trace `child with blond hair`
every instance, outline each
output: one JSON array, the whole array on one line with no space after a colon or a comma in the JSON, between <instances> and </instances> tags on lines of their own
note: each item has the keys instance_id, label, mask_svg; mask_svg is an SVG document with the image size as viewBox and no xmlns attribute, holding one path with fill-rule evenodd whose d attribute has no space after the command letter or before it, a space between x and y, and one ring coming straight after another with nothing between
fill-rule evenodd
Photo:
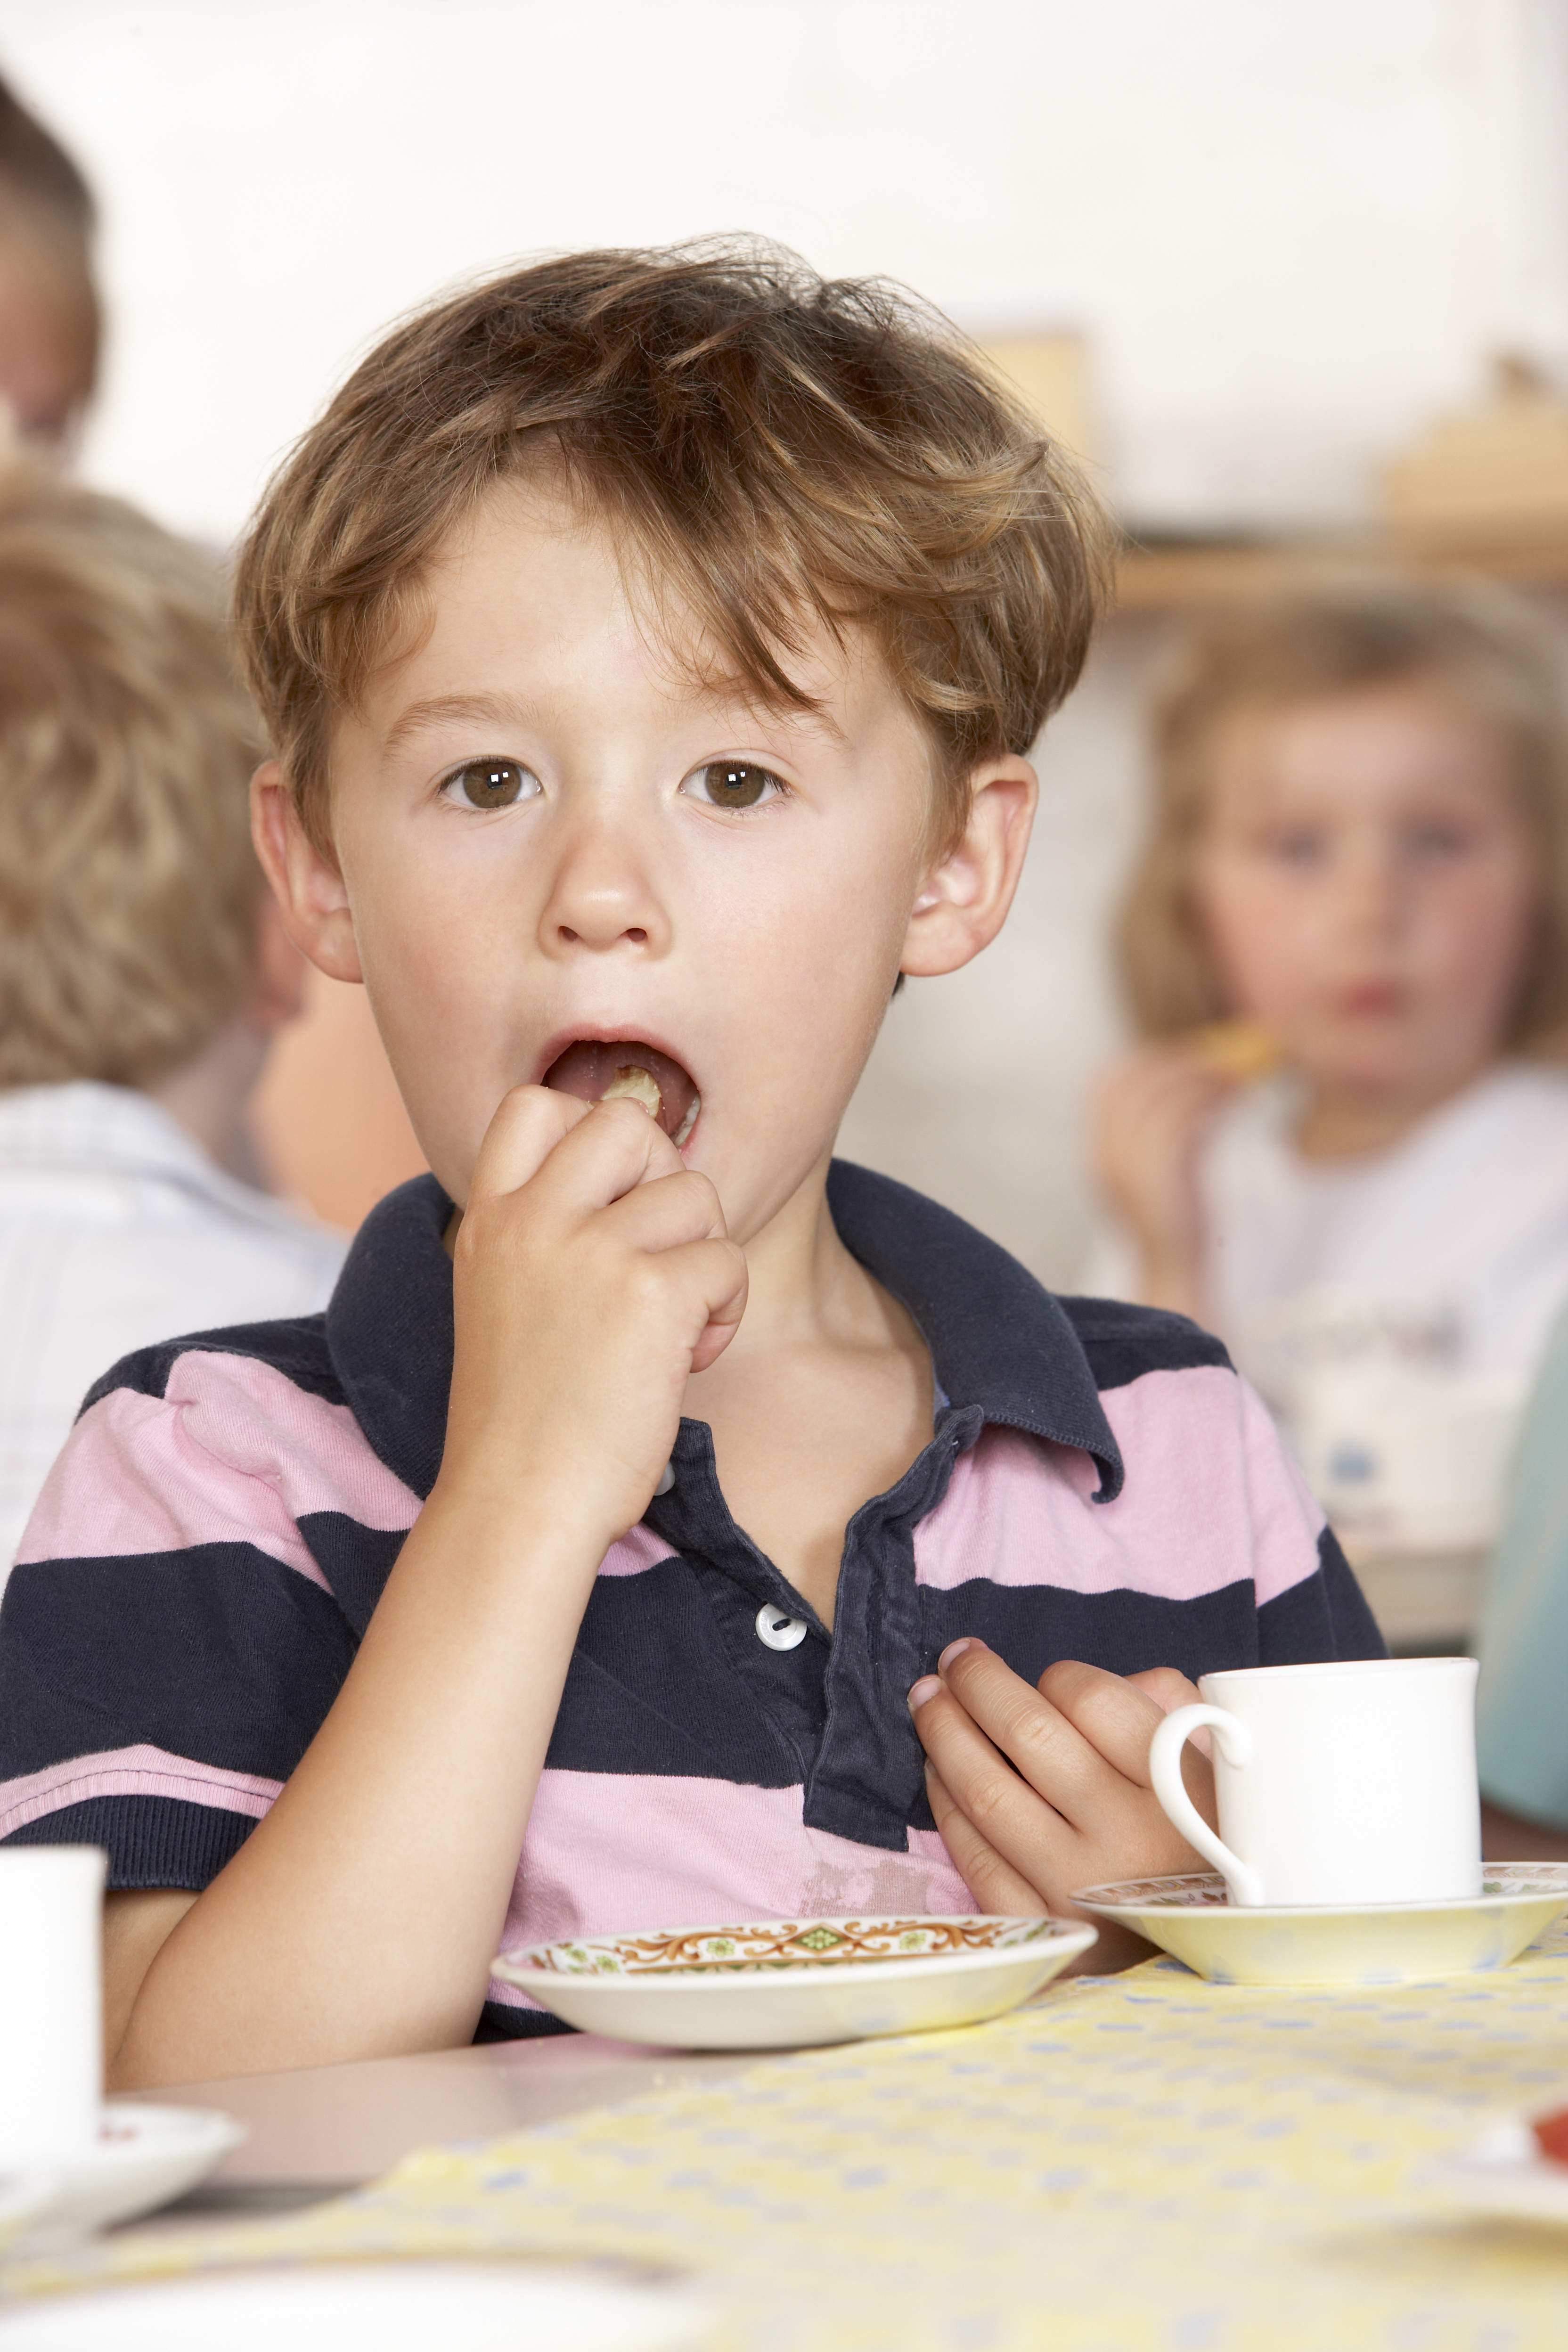
<instances>
[{"instance_id":1,"label":"child with blond hair","mask_svg":"<svg viewBox=\"0 0 1568 2352\"><path fill-rule=\"evenodd\" d=\"M344 1244L260 1190L245 1125L245 1110L278 1029L300 1009L304 965L284 931L248 838L247 781L259 747L254 712L232 673L216 572L206 560L123 504L20 467L0 476L0 1575L89 1385L106 1362L175 1330L302 1312L325 1303Z\"/></svg>"},{"instance_id":2,"label":"child with blond hair","mask_svg":"<svg viewBox=\"0 0 1568 2352\"><path fill-rule=\"evenodd\" d=\"M431 1171L372 1213L324 1316L169 1343L101 1380L37 1510L0 1618L0 1832L16 1842L94 1838L110 1849L109 2036L114 2080L146 2084L550 2031L546 2014L489 1975L500 1945L641 1923L853 1911L1060 1908L1095 1881L1191 1865L1147 1782L1152 1731L1209 1665L1377 1654L1380 1642L1349 1571L1262 1412L1207 1338L1176 1318L1055 1300L1002 1251L931 1202L832 1157L834 1135L900 974L956 971L999 929L1016 887L1037 795L1028 748L1079 670L1102 590L1108 536L1090 493L944 325L884 286L822 281L792 256L746 247L563 257L464 292L396 329L352 377L271 486L238 568L238 625L275 751L255 781L256 835L293 937L324 971L364 984Z\"/></svg>"},{"instance_id":3,"label":"child with blond hair","mask_svg":"<svg viewBox=\"0 0 1568 2352\"><path fill-rule=\"evenodd\" d=\"M1424 1396L1439 1412L1445 1384L1467 1380L1471 1400L1521 1398L1568 1286L1568 749L1558 663L1533 618L1499 590L1373 582L1321 585L1201 623L1180 648L1154 704L1154 818L1118 926L1121 971L1142 1044L1107 1076L1098 1102L1097 1171L1118 1228L1087 1271L1089 1285L1188 1314L1222 1334L1238 1363L1279 1408L1301 1419L1325 1379L1362 1379L1364 1397Z\"/></svg>"}]
</instances>

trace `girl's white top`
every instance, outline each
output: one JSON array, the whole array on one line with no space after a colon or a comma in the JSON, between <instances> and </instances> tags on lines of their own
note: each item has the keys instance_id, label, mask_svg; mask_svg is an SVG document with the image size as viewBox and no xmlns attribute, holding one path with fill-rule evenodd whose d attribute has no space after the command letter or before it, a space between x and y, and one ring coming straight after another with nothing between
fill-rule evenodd
<instances>
[{"instance_id":1,"label":"girl's white top","mask_svg":"<svg viewBox=\"0 0 1568 2352\"><path fill-rule=\"evenodd\" d=\"M1212 1320L1242 1370L1277 1408L1289 1412L1303 1381L1332 1368L1484 1377L1522 1388L1537 1369L1554 1315L1568 1298L1568 1071L1511 1063L1476 1082L1387 1152L1338 1163L1305 1160L1291 1141L1299 1091L1290 1079L1269 1079L1239 1092L1215 1119L1201 1154L1199 1178L1208 1229L1205 1282ZM1125 1233L1106 1231L1092 1253L1082 1286L1091 1293L1129 1297L1136 1294L1137 1257Z\"/></svg>"}]
</instances>

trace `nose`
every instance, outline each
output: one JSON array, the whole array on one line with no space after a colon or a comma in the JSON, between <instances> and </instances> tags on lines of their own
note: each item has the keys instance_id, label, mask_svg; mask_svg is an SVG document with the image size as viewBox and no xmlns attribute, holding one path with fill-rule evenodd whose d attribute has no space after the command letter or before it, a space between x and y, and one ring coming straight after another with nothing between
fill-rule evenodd
<instances>
[{"instance_id":1,"label":"nose","mask_svg":"<svg viewBox=\"0 0 1568 2352\"><path fill-rule=\"evenodd\" d=\"M1388 942L1401 927L1405 893L1398 862L1385 842L1360 842L1342 866L1338 896L1340 918L1346 932L1356 941L1383 944Z\"/></svg>"},{"instance_id":2,"label":"nose","mask_svg":"<svg viewBox=\"0 0 1568 2352\"><path fill-rule=\"evenodd\" d=\"M552 957L588 953L626 952L658 955L668 950L672 934L668 915L647 858L629 824L605 813L575 824L562 844L542 922L542 947Z\"/></svg>"}]
</instances>

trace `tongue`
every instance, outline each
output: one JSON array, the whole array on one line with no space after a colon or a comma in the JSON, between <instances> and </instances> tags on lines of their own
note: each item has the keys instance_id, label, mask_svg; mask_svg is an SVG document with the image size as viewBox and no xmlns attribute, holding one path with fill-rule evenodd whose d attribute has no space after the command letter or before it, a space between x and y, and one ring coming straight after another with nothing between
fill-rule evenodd
<instances>
[{"instance_id":1,"label":"tongue","mask_svg":"<svg viewBox=\"0 0 1568 2352\"><path fill-rule=\"evenodd\" d=\"M660 1103L655 1117L665 1132L678 1141L685 1140L700 1107L700 1097L693 1081L679 1063L651 1046L637 1040L584 1041L571 1045L544 1075L545 1086L591 1102L600 1100L624 1070L647 1072L658 1089ZM624 1086L616 1089L640 1098L640 1090Z\"/></svg>"}]
</instances>

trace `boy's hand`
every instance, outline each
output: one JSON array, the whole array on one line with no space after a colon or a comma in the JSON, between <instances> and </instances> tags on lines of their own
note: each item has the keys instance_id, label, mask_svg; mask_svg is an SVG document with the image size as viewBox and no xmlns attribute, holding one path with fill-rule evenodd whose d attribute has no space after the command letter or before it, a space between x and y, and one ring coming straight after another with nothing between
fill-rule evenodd
<instances>
[{"instance_id":1,"label":"boy's hand","mask_svg":"<svg viewBox=\"0 0 1568 2352\"><path fill-rule=\"evenodd\" d=\"M1058 1662L1031 1687L981 1642L972 1639L944 1651L939 1676L923 1678L910 1694L916 1727L928 1754L927 1788L935 1821L958 1871L984 1911L1016 1916L1042 1910L1077 1916L1072 1890L1126 1878L1163 1875L1206 1867L1168 1821L1149 1786L1148 1758L1152 1735L1165 1713L1198 1698L1196 1688L1174 1669L1157 1669L1125 1679L1077 1661ZM1128 1964L1149 1948L1101 1919L1099 1941L1080 1964L1095 1972ZM1207 1819L1215 1820L1211 1767L1189 1742L1183 1758L1190 1793Z\"/></svg>"},{"instance_id":2,"label":"boy's hand","mask_svg":"<svg viewBox=\"0 0 1568 2352\"><path fill-rule=\"evenodd\" d=\"M486 1135L453 1252L456 1351L441 1485L495 1488L499 1500L527 1489L531 1503L586 1517L605 1547L638 1519L671 1453L689 1374L711 1363L728 1344L744 1307L748 1275L743 1252L728 1238L717 1193L637 1104L622 1100L593 1105L542 1087L518 1087L502 1101Z\"/></svg>"}]
</instances>

